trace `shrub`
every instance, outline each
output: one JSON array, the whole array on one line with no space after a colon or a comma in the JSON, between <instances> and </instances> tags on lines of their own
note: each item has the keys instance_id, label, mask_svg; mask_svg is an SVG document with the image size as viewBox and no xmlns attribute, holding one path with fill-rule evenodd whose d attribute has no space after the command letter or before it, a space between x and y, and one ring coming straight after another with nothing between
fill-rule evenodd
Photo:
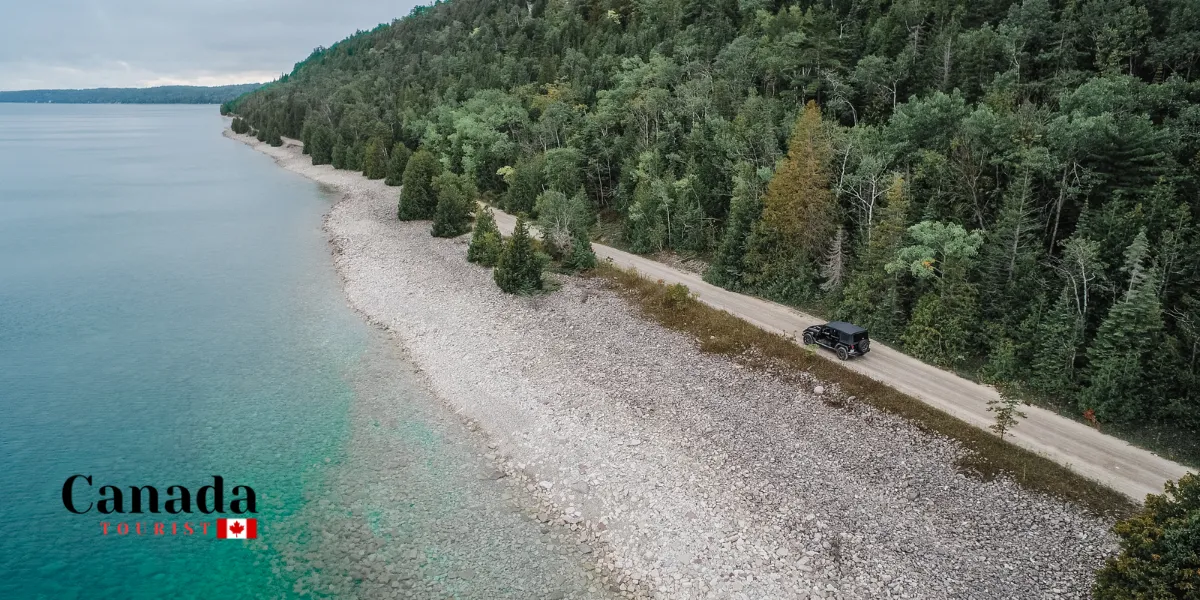
<instances>
[{"instance_id":1,"label":"shrub","mask_svg":"<svg viewBox=\"0 0 1200 600\"><path fill-rule=\"evenodd\" d=\"M523 218L518 217L512 237L505 243L493 275L498 287L506 293L521 294L534 293L542 288L541 264Z\"/></svg>"},{"instance_id":2,"label":"shrub","mask_svg":"<svg viewBox=\"0 0 1200 600\"><path fill-rule=\"evenodd\" d=\"M1117 557L1108 559L1104 567L1098 571L1093 593L1098 600L1117 599L1200 599L1200 475L1186 474L1177 483L1168 482L1162 495L1148 495L1143 509L1132 517L1116 524L1113 531L1121 538L1121 552Z\"/></svg>"},{"instance_id":3,"label":"shrub","mask_svg":"<svg viewBox=\"0 0 1200 600\"><path fill-rule=\"evenodd\" d=\"M476 190L470 177L447 172L436 177L433 181L433 187L437 195L437 202L431 232L434 237L456 237L470 230L471 210L475 202Z\"/></svg>"},{"instance_id":4,"label":"shrub","mask_svg":"<svg viewBox=\"0 0 1200 600\"><path fill-rule=\"evenodd\" d=\"M437 196L433 187L433 179L442 172L442 165L433 154L425 150L419 150L409 160L403 175L403 186L398 205L398 219L403 220L418 220L432 218L437 207Z\"/></svg>"},{"instance_id":5,"label":"shrub","mask_svg":"<svg viewBox=\"0 0 1200 600\"><path fill-rule=\"evenodd\" d=\"M363 174L369 179L380 179L385 177L387 173L388 159L385 148L382 142L375 140L371 140L367 145L364 152Z\"/></svg>"},{"instance_id":6,"label":"shrub","mask_svg":"<svg viewBox=\"0 0 1200 600\"><path fill-rule=\"evenodd\" d=\"M385 184L391 186L398 186L402 183L405 170L412 153L403 143L397 143L391 153L387 167L387 171Z\"/></svg>"},{"instance_id":7,"label":"shrub","mask_svg":"<svg viewBox=\"0 0 1200 600\"><path fill-rule=\"evenodd\" d=\"M502 249L502 239L494 218L494 214L491 208L485 207L477 211L477 215L467 257L469 261L488 267L495 266Z\"/></svg>"}]
</instances>

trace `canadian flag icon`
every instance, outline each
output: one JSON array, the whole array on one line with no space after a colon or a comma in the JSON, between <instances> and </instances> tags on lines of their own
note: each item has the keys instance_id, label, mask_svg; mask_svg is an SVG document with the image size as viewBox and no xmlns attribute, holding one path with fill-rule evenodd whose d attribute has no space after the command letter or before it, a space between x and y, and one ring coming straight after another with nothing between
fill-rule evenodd
<instances>
[{"instance_id":1,"label":"canadian flag icon","mask_svg":"<svg viewBox=\"0 0 1200 600\"><path fill-rule=\"evenodd\" d=\"M243 519L218 519L217 524L217 539L253 539L257 537L256 518L245 518Z\"/></svg>"}]
</instances>

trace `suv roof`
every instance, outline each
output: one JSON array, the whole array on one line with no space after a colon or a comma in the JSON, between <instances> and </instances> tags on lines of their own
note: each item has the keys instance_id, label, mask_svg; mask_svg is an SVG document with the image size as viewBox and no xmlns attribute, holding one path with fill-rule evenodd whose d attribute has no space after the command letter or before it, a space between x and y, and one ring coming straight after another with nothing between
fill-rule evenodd
<instances>
[{"instance_id":1,"label":"suv roof","mask_svg":"<svg viewBox=\"0 0 1200 600\"><path fill-rule=\"evenodd\" d=\"M866 330L856 325L847 322L835 321L834 322L830 322L825 326L840 332L852 335L866 332Z\"/></svg>"}]
</instances>

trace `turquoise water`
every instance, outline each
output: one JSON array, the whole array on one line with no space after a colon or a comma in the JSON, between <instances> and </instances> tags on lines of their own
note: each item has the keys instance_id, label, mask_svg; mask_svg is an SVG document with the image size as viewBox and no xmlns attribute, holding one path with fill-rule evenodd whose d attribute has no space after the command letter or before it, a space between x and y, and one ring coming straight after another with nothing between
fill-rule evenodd
<instances>
[{"instance_id":1,"label":"turquoise water","mask_svg":"<svg viewBox=\"0 0 1200 600\"><path fill-rule=\"evenodd\" d=\"M361 356L369 331L345 305L319 223L331 202L312 183L276 167L269 158L224 137L217 107L0 105L0 491L0 598L52 597L254 597L287 595L291 585L271 544L271 525L302 507L304 492L318 486L328 464L336 465L348 433L348 408L353 394L343 374ZM219 474L231 485L250 485L258 495L259 541L217 541L212 536L102 535L100 523L213 522L215 515L71 515L60 501L63 481L74 473L93 475L95 485L184 485L195 491Z\"/></svg>"}]
</instances>

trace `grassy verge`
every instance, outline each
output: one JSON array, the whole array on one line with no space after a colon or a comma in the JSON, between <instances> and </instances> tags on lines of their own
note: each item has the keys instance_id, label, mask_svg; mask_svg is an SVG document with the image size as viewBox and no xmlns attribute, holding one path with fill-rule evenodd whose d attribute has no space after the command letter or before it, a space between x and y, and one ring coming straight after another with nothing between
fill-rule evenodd
<instances>
[{"instance_id":1,"label":"grassy verge","mask_svg":"<svg viewBox=\"0 0 1200 600\"><path fill-rule=\"evenodd\" d=\"M986 480L1001 475L1007 476L1026 488L1051 495L1076 504L1095 514L1118 518L1129 515L1137 505L1122 494L1075 473L1055 462L1012 444L870 378L817 356L783 336L766 332L730 314L699 302L682 286L668 286L643 278L637 273L602 264L593 272L607 281L614 290L638 306L646 317L664 326L693 336L702 351L731 356L754 367L788 368L808 372L820 379L838 383L843 391L877 408L903 417L922 430L954 439L969 450L959 462L960 469L968 475Z\"/></svg>"}]
</instances>

